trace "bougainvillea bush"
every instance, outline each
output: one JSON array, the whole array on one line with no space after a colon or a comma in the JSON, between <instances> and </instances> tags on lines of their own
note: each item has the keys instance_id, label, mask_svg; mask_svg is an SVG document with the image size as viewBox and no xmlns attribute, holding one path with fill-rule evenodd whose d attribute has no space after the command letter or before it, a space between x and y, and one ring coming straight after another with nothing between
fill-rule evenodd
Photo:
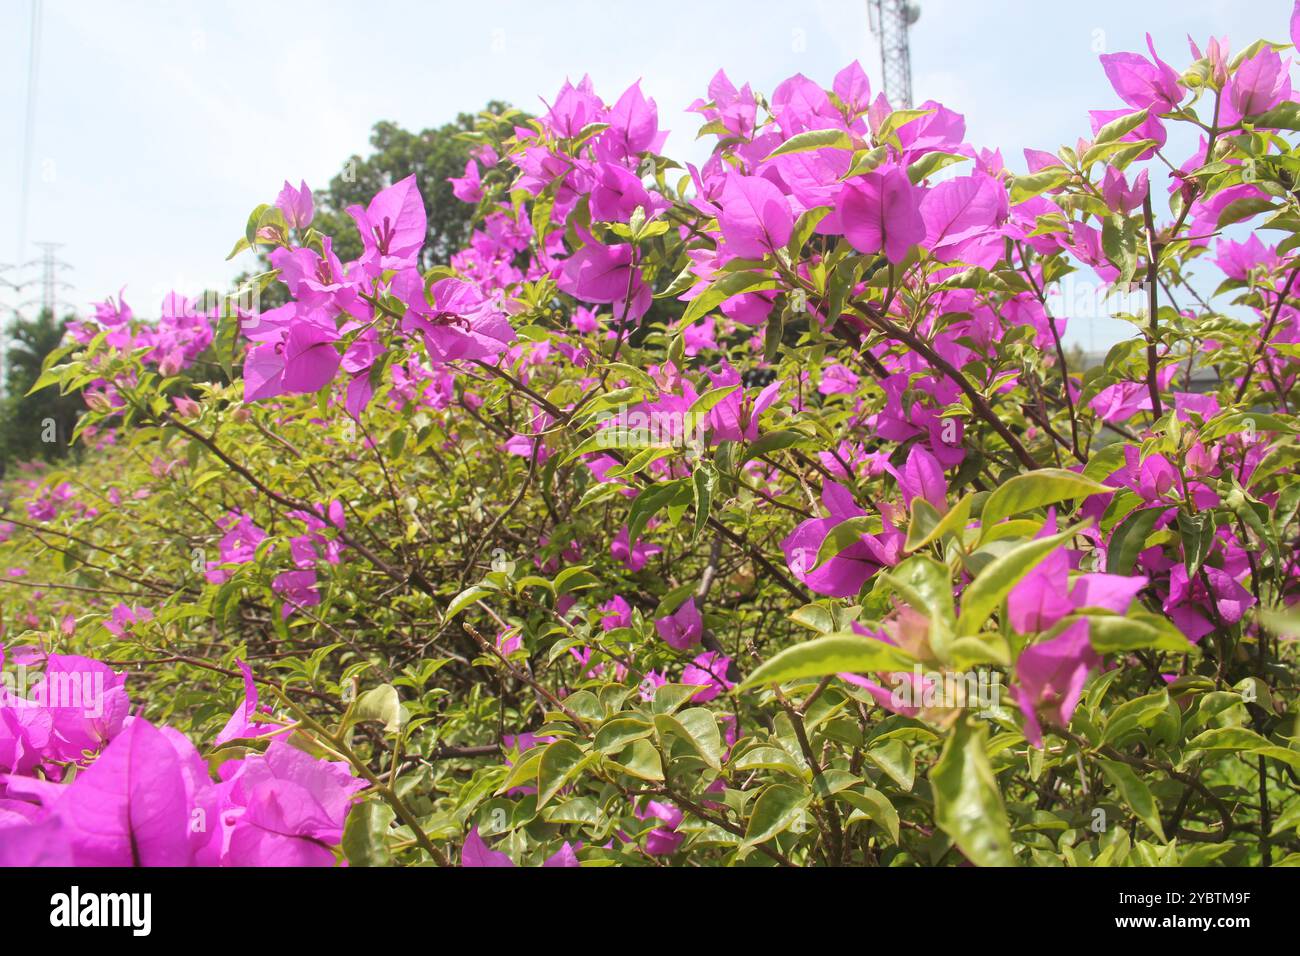
<instances>
[{"instance_id":1,"label":"bougainvillea bush","mask_svg":"<svg viewBox=\"0 0 1300 956\"><path fill-rule=\"evenodd\" d=\"M1211 41L1167 62L1154 48L1100 57L1115 94L1072 145L1025 152L1025 173L966 139L963 117L936 102L895 110L853 63L824 86L798 74L765 96L718 73L684 120L713 150L699 167L666 158L659 108L636 84L607 101L587 81L563 86L540 118L485 115L455 195L477 208L471 245L428 272L419 267L429 184L405 178L349 211L365 251L344 263L317 229L305 184L254 211L232 254L264 252L273 269L219 302L169 295L156 322L140 321L119 294L74 330L37 385L83 394L82 464L11 479L3 530L5 687L0 703L0 863L237 865L1271 865L1300 862L1300 735L1296 709L1300 318L1300 118L1287 43ZM1068 324L1091 319L1082 292L1109 293L1133 331L1088 368L1061 344ZM274 282L290 301L261 312L257 293Z\"/></svg>"}]
</instances>

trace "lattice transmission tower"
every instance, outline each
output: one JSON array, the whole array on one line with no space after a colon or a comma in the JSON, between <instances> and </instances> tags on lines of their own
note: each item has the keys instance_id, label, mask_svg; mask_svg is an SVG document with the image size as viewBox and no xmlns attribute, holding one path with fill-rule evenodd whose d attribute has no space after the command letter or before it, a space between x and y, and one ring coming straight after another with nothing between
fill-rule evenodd
<instances>
[{"instance_id":1,"label":"lattice transmission tower","mask_svg":"<svg viewBox=\"0 0 1300 956\"><path fill-rule=\"evenodd\" d=\"M881 73L886 97L894 108L910 109L913 105L908 30L920 17L920 6L907 0L867 0L870 29L879 41L881 60Z\"/></svg>"}]
</instances>

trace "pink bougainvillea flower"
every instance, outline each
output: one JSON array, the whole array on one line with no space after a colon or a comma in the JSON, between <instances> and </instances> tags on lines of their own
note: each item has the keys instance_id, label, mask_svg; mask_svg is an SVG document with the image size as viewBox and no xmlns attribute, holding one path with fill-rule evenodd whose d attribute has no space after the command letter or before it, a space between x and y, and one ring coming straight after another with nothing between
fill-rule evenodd
<instances>
[{"instance_id":1,"label":"pink bougainvillea flower","mask_svg":"<svg viewBox=\"0 0 1300 956\"><path fill-rule=\"evenodd\" d=\"M625 525L615 537L610 548L612 556L626 565L630 571L637 572L643 569L651 556L661 553L662 549L659 545L649 544L642 537L638 537L636 544L629 549L629 530Z\"/></svg>"},{"instance_id":2,"label":"pink bougainvillea flower","mask_svg":"<svg viewBox=\"0 0 1300 956\"><path fill-rule=\"evenodd\" d=\"M1176 110L1184 95L1175 70L1159 58L1155 51L1151 36L1148 32L1146 39L1151 61L1136 53L1123 52L1112 54L1104 54L1099 57L1108 80L1121 99L1135 110L1149 109L1154 113L1167 113Z\"/></svg>"},{"instance_id":3,"label":"pink bougainvillea flower","mask_svg":"<svg viewBox=\"0 0 1300 956\"><path fill-rule=\"evenodd\" d=\"M311 393L317 391L333 379L339 367L340 355L334 344L338 339L338 332L332 326L314 321L301 321L294 324L289 331L284 346L284 369L281 381L285 391L293 393Z\"/></svg>"},{"instance_id":4,"label":"pink bougainvillea flower","mask_svg":"<svg viewBox=\"0 0 1300 956\"><path fill-rule=\"evenodd\" d=\"M575 850L581 846L576 847L565 841L560 848L543 862L542 867L548 867L567 868L580 867L580 863Z\"/></svg>"},{"instance_id":5,"label":"pink bougainvillea flower","mask_svg":"<svg viewBox=\"0 0 1300 956\"><path fill-rule=\"evenodd\" d=\"M1291 99L1290 58L1282 59L1276 51L1266 45L1253 56L1239 64L1233 74L1221 108L1221 121L1233 123L1243 118L1266 112L1285 100Z\"/></svg>"},{"instance_id":6,"label":"pink bougainvillea flower","mask_svg":"<svg viewBox=\"0 0 1300 956\"><path fill-rule=\"evenodd\" d=\"M901 263L911 249L926 238L926 226L921 213L921 204L925 191L913 185L902 167L895 164L886 164L845 185L838 198L840 224L846 238L859 252L868 253L882 252L889 261L896 264Z\"/></svg>"},{"instance_id":7,"label":"pink bougainvillea flower","mask_svg":"<svg viewBox=\"0 0 1300 956\"><path fill-rule=\"evenodd\" d=\"M703 622L694 600L692 596L673 613L655 621L655 626L660 638L675 649L681 651L700 641L703 631Z\"/></svg>"},{"instance_id":8,"label":"pink bougainvillea flower","mask_svg":"<svg viewBox=\"0 0 1300 956\"><path fill-rule=\"evenodd\" d=\"M1106 610L1118 614L1126 614L1138 593L1149 583L1146 576L1128 576L1097 572L1077 575L1071 585L1069 578L1070 559L1066 548L1056 548L1014 585L1007 597L1008 622L1018 634L1031 634L1049 629L1069 614L1087 608ZM1056 534L1057 524L1054 512L1049 512L1049 517L1035 537L1044 538Z\"/></svg>"},{"instance_id":9,"label":"pink bougainvillea flower","mask_svg":"<svg viewBox=\"0 0 1300 956\"><path fill-rule=\"evenodd\" d=\"M242 674L245 696L242 705L234 711L224 727L214 739L213 744L218 745L234 739L258 737L274 733L284 733L292 729L264 719L264 715L271 713L269 707L259 709L259 696L250 666L241 659L235 662Z\"/></svg>"},{"instance_id":10,"label":"pink bougainvillea flower","mask_svg":"<svg viewBox=\"0 0 1300 956\"><path fill-rule=\"evenodd\" d=\"M417 269L406 269L392 279L392 289L409 307L402 323L402 330L421 333L431 362L446 363L461 359L488 360L500 354L515 340L514 330L505 315L473 284L456 278L447 278L434 283L426 297L424 279Z\"/></svg>"},{"instance_id":11,"label":"pink bougainvillea flower","mask_svg":"<svg viewBox=\"0 0 1300 956\"><path fill-rule=\"evenodd\" d=\"M120 603L113 607L109 619L104 622L105 630L117 637L121 637L137 623L144 623L153 619L153 612L146 607L135 607Z\"/></svg>"},{"instance_id":12,"label":"pink bougainvillea flower","mask_svg":"<svg viewBox=\"0 0 1300 956\"><path fill-rule=\"evenodd\" d=\"M1221 569L1207 565L1203 566L1204 575L1189 580L1185 566L1180 563L1171 568L1169 579L1169 593L1163 604L1163 609L1193 643L1215 629L1211 620L1215 615L1227 625L1240 621L1246 610L1256 603L1254 596L1233 577Z\"/></svg>"},{"instance_id":13,"label":"pink bougainvillea flower","mask_svg":"<svg viewBox=\"0 0 1300 956\"><path fill-rule=\"evenodd\" d=\"M785 246L791 236L794 220L788 200L771 181L761 177L729 173L726 179L720 199L721 211L719 221L727 251L742 258L760 258Z\"/></svg>"},{"instance_id":14,"label":"pink bougainvillea flower","mask_svg":"<svg viewBox=\"0 0 1300 956\"><path fill-rule=\"evenodd\" d=\"M632 267L632 248L628 243L604 245L579 227L577 231L583 242L583 247L565 260L556 284L563 291L585 302L612 304L615 319L638 320L649 310L652 298L651 290L641 277L640 270Z\"/></svg>"},{"instance_id":15,"label":"pink bougainvillea flower","mask_svg":"<svg viewBox=\"0 0 1300 956\"><path fill-rule=\"evenodd\" d=\"M461 850L461 867L489 867L506 868L517 866L505 852L491 850L478 833L477 826L472 826L464 839ZM579 867L580 863L576 855L575 847L565 841L559 850L543 862L542 867Z\"/></svg>"},{"instance_id":16,"label":"pink bougainvillea flower","mask_svg":"<svg viewBox=\"0 0 1300 956\"><path fill-rule=\"evenodd\" d=\"M780 543L789 567L793 575L818 594L840 597L856 595L868 578L884 567L894 565L900 560L903 535L882 517L883 527L880 535L862 534L860 539L819 566L816 561L823 541L834 527L850 518L865 516L865 512L857 506L847 488L835 482L823 482L822 502L830 515L826 518L805 520Z\"/></svg>"},{"instance_id":17,"label":"pink bougainvillea flower","mask_svg":"<svg viewBox=\"0 0 1300 956\"><path fill-rule=\"evenodd\" d=\"M601 606L601 611L605 612L601 618L601 628L606 631L622 627L630 627L632 623L632 613L630 605L621 595L615 595L612 599Z\"/></svg>"},{"instance_id":18,"label":"pink bougainvillea flower","mask_svg":"<svg viewBox=\"0 0 1300 956\"><path fill-rule=\"evenodd\" d=\"M667 131L660 131L658 127L658 113L655 101L643 95L638 81L627 88L607 114L608 129L601 133L596 144L597 155L601 160L623 162L644 152L658 152L662 147L667 135Z\"/></svg>"},{"instance_id":19,"label":"pink bougainvillea flower","mask_svg":"<svg viewBox=\"0 0 1300 956\"><path fill-rule=\"evenodd\" d=\"M863 689L885 710L907 716L916 716L922 709L914 703L924 699L924 690L934 679L922 675L919 679L915 673L906 671L881 674L893 687L886 687L876 680L849 672L840 672L836 676L848 683ZM900 643L889 632L907 634L914 633L928 635L929 621L907 606L902 606L895 617L883 630L872 630L855 621L850 623L853 633L896 646ZM906 696L898 691L905 688L912 692Z\"/></svg>"},{"instance_id":20,"label":"pink bougainvillea flower","mask_svg":"<svg viewBox=\"0 0 1300 956\"><path fill-rule=\"evenodd\" d=\"M733 367L727 366L720 372L707 371L712 388L722 388L735 385L736 389L710 409L707 419L711 432L711 443L716 444L725 441L753 441L757 439L759 416L776 401L783 383L781 379L775 379L751 397L743 386L740 374Z\"/></svg>"},{"instance_id":21,"label":"pink bougainvillea flower","mask_svg":"<svg viewBox=\"0 0 1300 956\"><path fill-rule=\"evenodd\" d=\"M284 602L281 611L281 618L288 618L297 609L318 606L321 602L321 596L317 586L317 572L311 569L280 572L272 581L272 589Z\"/></svg>"},{"instance_id":22,"label":"pink bougainvillea flower","mask_svg":"<svg viewBox=\"0 0 1300 956\"><path fill-rule=\"evenodd\" d=\"M625 167L614 163L598 163L592 175L594 180L589 196L590 209L592 218L597 221L628 222L637 208L641 208L646 218L654 218L665 206L664 200L648 191L638 175Z\"/></svg>"},{"instance_id":23,"label":"pink bougainvillea flower","mask_svg":"<svg viewBox=\"0 0 1300 956\"><path fill-rule=\"evenodd\" d=\"M660 824L646 833L646 852L653 856L669 856L676 853L684 839L685 835L676 831L684 818L683 812L673 805L663 801L648 800L644 806L633 810L634 816L641 820L657 820Z\"/></svg>"},{"instance_id":24,"label":"pink bougainvillea flower","mask_svg":"<svg viewBox=\"0 0 1300 956\"><path fill-rule=\"evenodd\" d=\"M1045 709L1059 726L1067 727L1082 694L1082 690L1090 671L1100 665L1101 659L1090 643L1088 621L1082 620L1073 623L1054 639L1028 646L1016 660L1016 682L1012 692L1024 717L1025 738L1037 748L1043 745L1042 731L1038 716L1040 709Z\"/></svg>"},{"instance_id":25,"label":"pink bougainvillea flower","mask_svg":"<svg viewBox=\"0 0 1300 956\"><path fill-rule=\"evenodd\" d=\"M426 238L427 216L422 197L413 174L377 193L366 208L354 204L346 210L355 222L361 234L364 251L359 261L376 275L381 271L415 266Z\"/></svg>"},{"instance_id":26,"label":"pink bougainvillea flower","mask_svg":"<svg viewBox=\"0 0 1300 956\"><path fill-rule=\"evenodd\" d=\"M732 662L731 658L714 651L708 651L697 656L683 670L681 681L684 684L701 686L699 690L692 696L692 700L699 702L707 702L730 690L736 684L726 676Z\"/></svg>"},{"instance_id":27,"label":"pink bougainvillea flower","mask_svg":"<svg viewBox=\"0 0 1300 956\"><path fill-rule=\"evenodd\" d=\"M558 136L565 138L574 138L591 124L604 121L606 109L594 90L590 76L584 75L576 87L566 80L554 102L543 118L543 123Z\"/></svg>"},{"instance_id":28,"label":"pink bougainvillea flower","mask_svg":"<svg viewBox=\"0 0 1300 956\"><path fill-rule=\"evenodd\" d=\"M864 112L869 108L871 99L870 81L859 61L855 60L835 74L832 85L832 90L851 114L855 116Z\"/></svg>"},{"instance_id":29,"label":"pink bougainvillea flower","mask_svg":"<svg viewBox=\"0 0 1300 956\"><path fill-rule=\"evenodd\" d=\"M300 186L296 189L286 180L274 204L283 212L287 226L293 229L304 229L310 225L314 216L314 208L312 194L304 181L300 181Z\"/></svg>"},{"instance_id":30,"label":"pink bougainvillea flower","mask_svg":"<svg viewBox=\"0 0 1300 956\"><path fill-rule=\"evenodd\" d=\"M757 101L748 83L737 89L722 69L712 77L708 88L709 102L697 99L687 110L701 114L706 120L718 122L731 134L747 139L754 133L757 114Z\"/></svg>"},{"instance_id":31,"label":"pink bougainvillea flower","mask_svg":"<svg viewBox=\"0 0 1300 956\"><path fill-rule=\"evenodd\" d=\"M947 482L944 476L944 468L934 456L919 444L913 446L901 471L886 463L885 468L896 480L903 495L905 505L909 507L915 498L923 498L942 514L947 510Z\"/></svg>"},{"instance_id":32,"label":"pink bougainvillea flower","mask_svg":"<svg viewBox=\"0 0 1300 956\"><path fill-rule=\"evenodd\" d=\"M60 839L67 842L74 866L187 866L193 863L194 851L190 838L192 815L182 757L171 739L144 719L134 717L88 769L79 774L71 785L41 790L45 810L60 823ZM190 744L193 758L199 757Z\"/></svg>"},{"instance_id":33,"label":"pink bougainvillea flower","mask_svg":"<svg viewBox=\"0 0 1300 956\"><path fill-rule=\"evenodd\" d=\"M252 754L235 764L232 772L221 766L228 799L222 823L229 831L222 835L227 848L224 864L238 866L333 866L335 853L329 848L341 842L344 824L355 794L368 784L353 775L348 764L312 757L281 739L274 740L263 754Z\"/></svg>"},{"instance_id":34,"label":"pink bougainvillea flower","mask_svg":"<svg viewBox=\"0 0 1300 956\"><path fill-rule=\"evenodd\" d=\"M452 186L453 193L457 199L467 203L478 203L483 197L480 172L478 165L472 158L466 161L464 177L448 177L448 181Z\"/></svg>"},{"instance_id":35,"label":"pink bougainvillea flower","mask_svg":"<svg viewBox=\"0 0 1300 956\"><path fill-rule=\"evenodd\" d=\"M1108 165L1103 176L1102 195L1109 208L1126 214L1140 207L1149 190L1147 170L1141 170L1130 189L1123 173Z\"/></svg>"},{"instance_id":36,"label":"pink bougainvillea flower","mask_svg":"<svg viewBox=\"0 0 1300 956\"><path fill-rule=\"evenodd\" d=\"M99 324L110 328L128 324L134 316L130 307L125 302L123 295L125 286L123 286L116 301L110 296L100 303L94 303L95 313L94 318Z\"/></svg>"},{"instance_id":37,"label":"pink bougainvillea flower","mask_svg":"<svg viewBox=\"0 0 1300 956\"><path fill-rule=\"evenodd\" d=\"M970 175L946 180L928 191L921 203L921 214L926 226L925 243L935 258L944 261L959 261L987 267L1000 258L1003 242L999 229L1009 216L1009 201L1006 188L998 179L985 173L976 172Z\"/></svg>"}]
</instances>

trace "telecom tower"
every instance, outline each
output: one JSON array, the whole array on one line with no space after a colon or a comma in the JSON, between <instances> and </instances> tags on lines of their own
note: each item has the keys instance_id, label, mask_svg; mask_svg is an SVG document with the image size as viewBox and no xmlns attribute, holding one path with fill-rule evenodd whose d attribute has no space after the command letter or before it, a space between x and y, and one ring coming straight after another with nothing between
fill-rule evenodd
<instances>
[{"instance_id":1,"label":"telecom tower","mask_svg":"<svg viewBox=\"0 0 1300 956\"><path fill-rule=\"evenodd\" d=\"M881 56L881 72L886 97L894 108L910 109L913 105L908 30L920 17L920 6L907 0L867 0L870 30L878 39Z\"/></svg>"}]
</instances>

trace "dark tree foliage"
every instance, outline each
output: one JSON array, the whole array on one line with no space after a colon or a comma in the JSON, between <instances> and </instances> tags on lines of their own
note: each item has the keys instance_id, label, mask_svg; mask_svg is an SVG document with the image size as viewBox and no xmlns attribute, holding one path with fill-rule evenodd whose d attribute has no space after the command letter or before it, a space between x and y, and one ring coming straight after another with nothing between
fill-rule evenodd
<instances>
[{"instance_id":1,"label":"dark tree foliage","mask_svg":"<svg viewBox=\"0 0 1300 956\"><path fill-rule=\"evenodd\" d=\"M45 388L31 395L26 394L39 377L45 357L62 343L67 324L75 315L56 322L50 310L43 310L34 319L16 317L8 327L7 382L6 394L0 406L0 460L5 466L15 461L39 458L50 460L67 455L69 436L84 405L78 394L60 395L57 388Z\"/></svg>"}]
</instances>

